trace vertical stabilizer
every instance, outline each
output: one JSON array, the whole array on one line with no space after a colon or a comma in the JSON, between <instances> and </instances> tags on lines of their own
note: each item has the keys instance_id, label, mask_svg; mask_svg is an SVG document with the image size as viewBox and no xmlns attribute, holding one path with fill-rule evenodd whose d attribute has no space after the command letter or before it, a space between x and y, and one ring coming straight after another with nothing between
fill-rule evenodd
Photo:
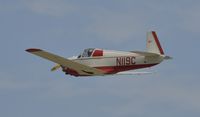
<instances>
[{"instance_id":1,"label":"vertical stabilizer","mask_svg":"<svg viewBox=\"0 0 200 117\"><path fill-rule=\"evenodd\" d=\"M164 55L164 52L158 39L157 35L155 31L150 31L152 32L147 32L147 52L149 52L159 54Z\"/></svg>"}]
</instances>

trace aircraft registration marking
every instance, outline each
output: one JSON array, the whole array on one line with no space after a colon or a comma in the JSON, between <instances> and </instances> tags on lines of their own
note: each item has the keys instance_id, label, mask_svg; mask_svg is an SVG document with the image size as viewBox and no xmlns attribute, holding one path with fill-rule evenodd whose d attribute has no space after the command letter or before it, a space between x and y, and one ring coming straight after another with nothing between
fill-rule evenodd
<instances>
[{"instance_id":1,"label":"aircraft registration marking","mask_svg":"<svg viewBox=\"0 0 200 117\"><path fill-rule=\"evenodd\" d=\"M117 57L116 60L116 66L127 66L136 64L135 59L135 57L133 56L129 56L131 57Z\"/></svg>"}]
</instances>

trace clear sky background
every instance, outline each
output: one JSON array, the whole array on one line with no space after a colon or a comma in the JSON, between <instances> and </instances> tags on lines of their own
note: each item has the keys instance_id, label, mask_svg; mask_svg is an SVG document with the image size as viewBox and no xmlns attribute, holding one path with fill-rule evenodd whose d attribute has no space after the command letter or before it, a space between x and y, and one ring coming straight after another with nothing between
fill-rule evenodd
<instances>
[{"instance_id":1,"label":"clear sky background","mask_svg":"<svg viewBox=\"0 0 200 117\"><path fill-rule=\"evenodd\" d=\"M0 116L3 117L148 117L200 117L200 79L199 75L200 57L199 51L200 37L200 0L176 0L172 1L168 0L106 0L0 0L0 104ZM62 71L53 72L49 72L54 63L48 61L32 55L23 50L32 47L40 48L57 54L66 57L77 55L85 48L92 47L126 51L133 50L145 50L146 40L146 32L151 30L156 30L166 54L171 56L175 59L169 61L165 61L154 68L142 70L143 71L152 71L158 73L155 75L133 76L114 76L98 77L78 78L65 75Z\"/></svg>"}]
</instances>

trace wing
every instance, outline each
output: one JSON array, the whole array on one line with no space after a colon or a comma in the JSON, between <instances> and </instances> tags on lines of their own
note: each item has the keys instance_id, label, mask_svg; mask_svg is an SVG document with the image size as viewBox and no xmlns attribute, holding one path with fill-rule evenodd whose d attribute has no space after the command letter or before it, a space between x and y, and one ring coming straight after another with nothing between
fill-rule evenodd
<instances>
[{"instance_id":1,"label":"wing","mask_svg":"<svg viewBox=\"0 0 200 117\"><path fill-rule=\"evenodd\" d=\"M70 69L72 69L76 71L81 75L104 75L104 72L98 69L87 66L73 61L57 55L44 51L40 49L36 49L30 48L32 49L27 49L26 51L38 56L39 56L43 58L59 64Z\"/></svg>"}]
</instances>

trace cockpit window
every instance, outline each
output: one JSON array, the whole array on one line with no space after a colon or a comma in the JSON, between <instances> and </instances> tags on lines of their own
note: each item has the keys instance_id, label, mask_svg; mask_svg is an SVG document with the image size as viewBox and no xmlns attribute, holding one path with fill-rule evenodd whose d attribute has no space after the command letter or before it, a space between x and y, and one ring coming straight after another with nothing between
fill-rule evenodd
<instances>
[{"instance_id":1,"label":"cockpit window","mask_svg":"<svg viewBox=\"0 0 200 117\"><path fill-rule=\"evenodd\" d=\"M90 57L92 54L94 50L94 48L87 48L89 49L85 49L81 57Z\"/></svg>"}]
</instances>

